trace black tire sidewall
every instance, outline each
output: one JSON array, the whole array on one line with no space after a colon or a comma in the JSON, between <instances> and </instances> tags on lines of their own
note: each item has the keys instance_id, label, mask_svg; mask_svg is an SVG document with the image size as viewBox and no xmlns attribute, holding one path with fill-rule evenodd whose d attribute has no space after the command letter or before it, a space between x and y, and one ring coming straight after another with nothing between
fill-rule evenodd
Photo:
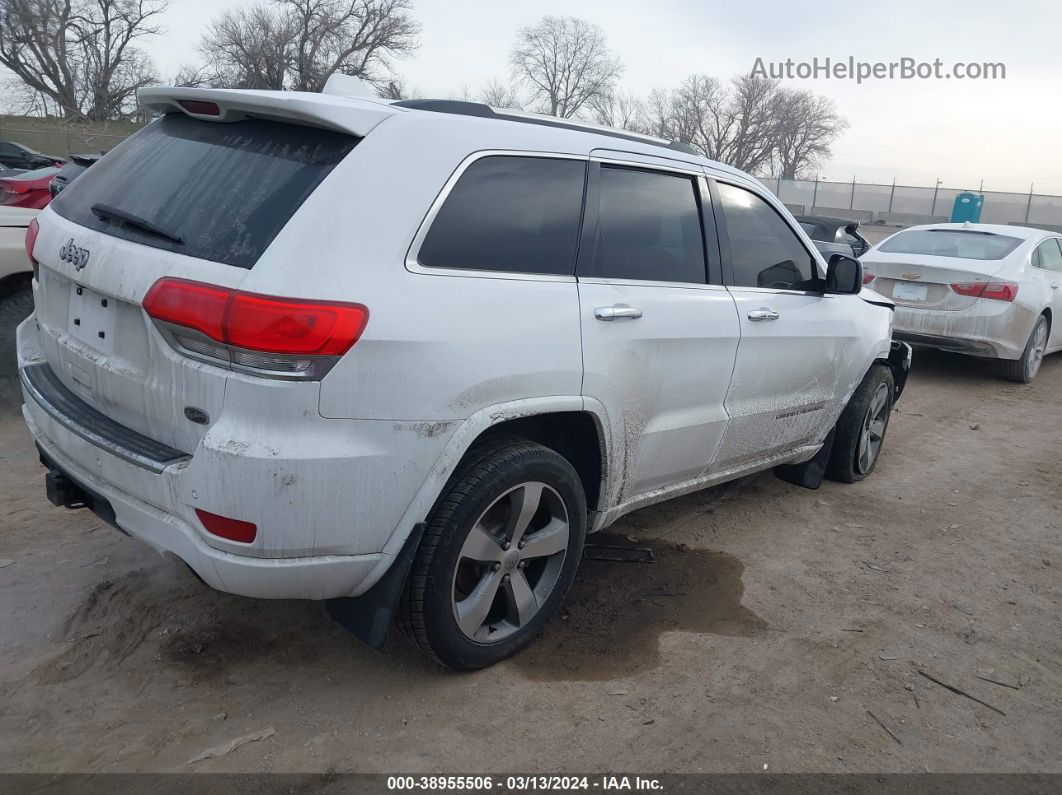
<instances>
[{"instance_id":1,"label":"black tire sidewall","mask_svg":"<svg viewBox=\"0 0 1062 795\"><path fill-rule=\"evenodd\" d=\"M428 531L438 530L442 535L427 564L422 610L425 630L433 653L444 665L461 669L481 668L512 655L530 642L554 614L565 596L575 576L585 539L587 518L585 498L577 473L563 457L545 447L530 445L502 462L474 484L474 489L463 497L455 510L442 517L433 517ZM564 565L556 586L536 615L527 626L503 640L492 644L477 643L466 637L457 624L452 605L452 583L461 548L474 523L499 496L522 482L540 481L554 488L564 502L569 517L569 543ZM469 484L459 480L453 487L461 488Z\"/></svg>"},{"instance_id":2,"label":"black tire sidewall","mask_svg":"<svg viewBox=\"0 0 1062 795\"><path fill-rule=\"evenodd\" d=\"M1050 333L1049 325L1047 319L1044 315L1040 315L1031 332L1024 352L1020 360L1020 364L1022 371L1022 380L1026 383L1030 383L1038 374L1039 370L1030 376L1028 372L1029 362L1033 352L1033 346L1039 329L1042 325L1047 326L1047 333ZM1040 366L1042 368L1042 360Z\"/></svg>"},{"instance_id":3,"label":"black tire sidewall","mask_svg":"<svg viewBox=\"0 0 1062 795\"><path fill-rule=\"evenodd\" d=\"M895 384L890 370L885 365L874 365L870 369L850 400L837 424L834 444L827 473L831 479L849 483L861 481L874 471L882 452L895 400ZM856 466L856 460L862 429L873 396L882 382L888 385L889 403L885 418L885 427L882 434L882 446L867 472L860 472Z\"/></svg>"}]
</instances>

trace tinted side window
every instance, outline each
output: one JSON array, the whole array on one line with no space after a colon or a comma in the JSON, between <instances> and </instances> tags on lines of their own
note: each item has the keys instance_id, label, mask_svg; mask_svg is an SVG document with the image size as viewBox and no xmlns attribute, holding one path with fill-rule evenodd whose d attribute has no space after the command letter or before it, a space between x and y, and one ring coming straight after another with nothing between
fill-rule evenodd
<instances>
[{"instance_id":1,"label":"tinted side window","mask_svg":"<svg viewBox=\"0 0 1062 795\"><path fill-rule=\"evenodd\" d=\"M543 274L573 274L586 166L581 160L510 156L489 156L473 162L457 181L433 222L423 242L418 259L423 266Z\"/></svg>"},{"instance_id":2,"label":"tinted side window","mask_svg":"<svg viewBox=\"0 0 1062 795\"><path fill-rule=\"evenodd\" d=\"M1038 267L1051 271L1058 272L1062 272L1062 249L1060 249L1057 239L1052 239L1042 242L1036 251L1039 253L1039 262Z\"/></svg>"},{"instance_id":3,"label":"tinted side window","mask_svg":"<svg viewBox=\"0 0 1062 795\"><path fill-rule=\"evenodd\" d=\"M703 284L706 280L705 252L695 179L683 176L606 166L602 166L600 172L599 220L594 259L590 275L607 278L678 282Z\"/></svg>"},{"instance_id":4,"label":"tinted side window","mask_svg":"<svg viewBox=\"0 0 1062 795\"><path fill-rule=\"evenodd\" d=\"M719 182L718 188L729 240L736 286L802 290L813 289L814 273L811 256L791 229L773 208L752 192Z\"/></svg>"}]
</instances>

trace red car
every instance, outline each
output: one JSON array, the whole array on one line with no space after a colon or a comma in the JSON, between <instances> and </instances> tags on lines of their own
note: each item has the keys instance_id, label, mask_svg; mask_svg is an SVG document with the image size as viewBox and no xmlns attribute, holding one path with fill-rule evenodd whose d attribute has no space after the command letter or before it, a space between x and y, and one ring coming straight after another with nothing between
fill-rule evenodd
<instances>
[{"instance_id":1,"label":"red car","mask_svg":"<svg viewBox=\"0 0 1062 795\"><path fill-rule=\"evenodd\" d=\"M7 177L0 177L0 205L36 209L43 209L51 200L49 185L53 177L61 170L56 167L47 167L20 173L16 175Z\"/></svg>"}]
</instances>

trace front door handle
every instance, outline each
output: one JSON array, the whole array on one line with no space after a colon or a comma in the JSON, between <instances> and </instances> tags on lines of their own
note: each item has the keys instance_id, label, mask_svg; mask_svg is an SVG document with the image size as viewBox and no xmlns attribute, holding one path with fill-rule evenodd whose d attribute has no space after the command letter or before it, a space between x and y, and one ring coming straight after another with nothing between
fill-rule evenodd
<instances>
[{"instance_id":1,"label":"front door handle","mask_svg":"<svg viewBox=\"0 0 1062 795\"><path fill-rule=\"evenodd\" d=\"M780 317L779 313L768 308L762 308L754 310L750 310L747 315L749 319L754 322L772 321L776 320Z\"/></svg>"},{"instance_id":2,"label":"front door handle","mask_svg":"<svg viewBox=\"0 0 1062 795\"><path fill-rule=\"evenodd\" d=\"M617 304L612 306L595 308L594 315L596 319L604 321L610 321L621 318L637 319L642 317L642 310L623 304Z\"/></svg>"},{"instance_id":3,"label":"front door handle","mask_svg":"<svg viewBox=\"0 0 1062 795\"><path fill-rule=\"evenodd\" d=\"M1051 289L1055 290L1059 289L1059 285L1060 286L1058 282L1051 282L1050 285Z\"/></svg>"}]
</instances>

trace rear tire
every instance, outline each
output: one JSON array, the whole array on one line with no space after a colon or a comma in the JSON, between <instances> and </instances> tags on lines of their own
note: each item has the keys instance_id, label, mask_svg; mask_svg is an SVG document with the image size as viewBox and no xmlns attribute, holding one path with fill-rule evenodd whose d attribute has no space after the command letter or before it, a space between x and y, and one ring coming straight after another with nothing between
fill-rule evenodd
<instances>
[{"instance_id":1,"label":"rear tire","mask_svg":"<svg viewBox=\"0 0 1062 795\"><path fill-rule=\"evenodd\" d=\"M1046 348L1050 329L1050 325L1046 316L1041 315L1034 327L1021 357L1015 360L1000 360L1000 373L1004 378L1019 383L1030 383L1036 376L1040 368Z\"/></svg>"},{"instance_id":2,"label":"rear tire","mask_svg":"<svg viewBox=\"0 0 1062 795\"><path fill-rule=\"evenodd\" d=\"M577 473L567 459L547 447L515 437L501 437L475 448L446 488L430 518L414 561L399 613L399 624L406 637L440 664L458 670L474 670L497 663L528 645L558 608L574 578L585 538L587 519L585 494Z\"/></svg>"},{"instance_id":3,"label":"rear tire","mask_svg":"<svg viewBox=\"0 0 1062 795\"><path fill-rule=\"evenodd\" d=\"M33 295L30 289L20 288L0 299L0 407L15 407L20 404L15 334L17 326L33 312Z\"/></svg>"},{"instance_id":4,"label":"rear tire","mask_svg":"<svg viewBox=\"0 0 1062 795\"><path fill-rule=\"evenodd\" d=\"M834 441L826 474L832 480L847 483L859 482L872 472L880 456L895 397L895 389L892 371L886 366L876 363L870 369L853 395L837 423Z\"/></svg>"}]
</instances>

